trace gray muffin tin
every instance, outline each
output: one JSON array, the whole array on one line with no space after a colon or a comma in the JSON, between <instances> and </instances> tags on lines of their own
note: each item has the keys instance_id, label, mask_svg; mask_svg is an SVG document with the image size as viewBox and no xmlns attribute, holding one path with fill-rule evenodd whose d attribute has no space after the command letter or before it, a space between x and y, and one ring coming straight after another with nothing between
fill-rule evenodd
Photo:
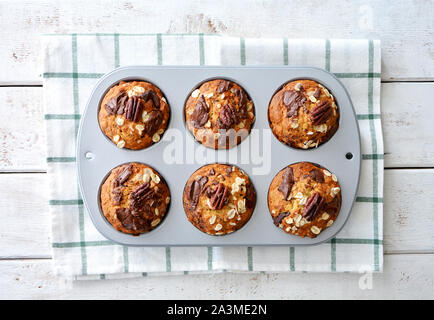
<instances>
[{"instance_id":1,"label":"gray muffin tin","mask_svg":"<svg viewBox=\"0 0 434 320\"><path fill-rule=\"evenodd\" d=\"M350 97L341 82L332 74L322 69L309 67L263 66L258 67L204 66L129 66L116 69L102 77L98 82L92 92L81 120L78 137L77 158L79 184L84 203L95 226L106 238L123 245L134 246L268 246L282 245L298 246L319 244L335 236L341 229L349 217L358 186L361 162L360 139L358 125ZM160 141L147 149L137 151L119 148L102 133L97 118L100 103L107 90L122 80L142 80L151 82L160 88L168 101L171 111L168 129L178 129L181 133L183 146L193 146L196 153L202 151L207 152L204 163L188 163L184 160L192 156L184 149L183 164L169 164L163 161L164 149L174 141L167 139L171 135L167 130ZM268 209L267 200L268 188L274 176L287 165L302 161L308 161L321 165L336 175L341 186L342 204L338 217L332 226L326 229L314 239L290 235L274 225ZM256 190L257 196L256 206L251 218L242 228L228 235L214 236L201 232L188 221L183 209L182 196L185 183L192 173L205 164L217 162L215 159L238 166L247 173ZM184 119L184 104L188 96L201 83L212 78L224 78L234 81L243 87L254 103L256 119L252 129L259 129L260 137L264 133L269 139L260 138L258 142L252 140L252 133L239 145L229 150L214 150L207 148L196 142L186 127ZM110 170L124 163L133 161L148 164L158 171L165 179L171 192L171 203L166 216L159 226L150 232L137 236L128 235L115 230L105 218L99 204L99 189ZM300 150L292 148L278 141L271 132L268 121L268 105L274 93L286 83L297 79L311 79L323 84L335 97L340 112L339 129L329 141L312 150ZM270 154L270 171L264 170L266 174L253 174L260 166L250 159L244 164L240 155L244 144L249 144L250 148L259 146L260 154L267 142L269 146L264 153ZM231 162L228 156L236 148L237 160ZM352 159L346 159L347 153L352 153Z\"/></svg>"}]
</instances>

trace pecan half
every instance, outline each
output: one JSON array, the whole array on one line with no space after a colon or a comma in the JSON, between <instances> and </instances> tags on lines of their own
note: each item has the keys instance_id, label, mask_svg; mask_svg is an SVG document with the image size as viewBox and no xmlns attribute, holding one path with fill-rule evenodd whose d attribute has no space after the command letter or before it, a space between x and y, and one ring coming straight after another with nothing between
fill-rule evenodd
<instances>
[{"instance_id":1,"label":"pecan half","mask_svg":"<svg viewBox=\"0 0 434 320\"><path fill-rule=\"evenodd\" d=\"M277 226L279 226L279 225L283 219L289 215L291 213L289 212L283 212L281 213L273 219L274 224Z\"/></svg>"},{"instance_id":2,"label":"pecan half","mask_svg":"<svg viewBox=\"0 0 434 320\"><path fill-rule=\"evenodd\" d=\"M202 176L197 179L192 181L187 187L187 197L189 201L190 199L190 203L193 208L196 208L199 198L200 195L204 189L205 184L208 182L208 177L204 176Z\"/></svg>"},{"instance_id":3,"label":"pecan half","mask_svg":"<svg viewBox=\"0 0 434 320\"><path fill-rule=\"evenodd\" d=\"M208 120L209 118L209 108L207 104L203 95L201 95L199 99L191 116L191 124L192 124L194 128L199 128L203 127Z\"/></svg>"},{"instance_id":4,"label":"pecan half","mask_svg":"<svg viewBox=\"0 0 434 320\"><path fill-rule=\"evenodd\" d=\"M131 121L137 122L139 118L140 118L143 107L143 102L139 98L135 96L131 96L128 100L125 107L125 118Z\"/></svg>"},{"instance_id":5,"label":"pecan half","mask_svg":"<svg viewBox=\"0 0 434 320\"><path fill-rule=\"evenodd\" d=\"M214 194L210 200L210 204L211 208L215 210L219 210L222 209L227 202L229 194L229 188L224 185L221 183L219 183L216 188Z\"/></svg>"},{"instance_id":6,"label":"pecan half","mask_svg":"<svg viewBox=\"0 0 434 320\"><path fill-rule=\"evenodd\" d=\"M318 192L316 192L316 193L310 196L306 203L305 207L303 211L303 217L305 217L307 221L312 221L320 212L324 206L325 205L325 201L323 197L322 198Z\"/></svg>"},{"instance_id":7,"label":"pecan half","mask_svg":"<svg viewBox=\"0 0 434 320\"><path fill-rule=\"evenodd\" d=\"M234 107L230 104L226 104L221 108L218 120L219 127L223 129L228 129L232 127L234 125L239 122L238 116L236 111Z\"/></svg>"},{"instance_id":8,"label":"pecan half","mask_svg":"<svg viewBox=\"0 0 434 320\"><path fill-rule=\"evenodd\" d=\"M125 104L128 98L128 95L123 91L119 93L114 97L107 102L104 106L106 110L109 114L123 114Z\"/></svg>"},{"instance_id":9,"label":"pecan half","mask_svg":"<svg viewBox=\"0 0 434 320\"><path fill-rule=\"evenodd\" d=\"M324 101L320 103L311 111L311 120L314 125L317 125L325 123L331 115L332 113L332 109L329 101Z\"/></svg>"},{"instance_id":10,"label":"pecan half","mask_svg":"<svg viewBox=\"0 0 434 320\"><path fill-rule=\"evenodd\" d=\"M293 170L291 167L287 167L284 172L282 176L282 180L278 188L278 190L282 193L285 200L287 200L288 196L289 196L294 183L294 179Z\"/></svg>"},{"instance_id":11,"label":"pecan half","mask_svg":"<svg viewBox=\"0 0 434 320\"><path fill-rule=\"evenodd\" d=\"M283 93L283 102L287 109L287 117L292 117L297 115L298 113L298 109L304 105L304 104L307 100L303 93L301 93L298 91L288 90Z\"/></svg>"},{"instance_id":12,"label":"pecan half","mask_svg":"<svg viewBox=\"0 0 434 320\"><path fill-rule=\"evenodd\" d=\"M217 88L217 93L219 93L219 94L224 92L228 90L229 90L230 85L231 85L230 81L225 80L221 80L219 83L218 87Z\"/></svg>"},{"instance_id":13,"label":"pecan half","mask_svg":"<svg viewBox=\"0 0 434 320\"><path fill-rule=\"evenodd\" d=\"M149 117L148 119L145 123L145 133L151 136L157 131L161 124L163 120L163 113L159 110L152 110L149 114L148 113Z\"/></svg>"},{"instance_id":14,"label":"pecan half","mask_svg":"<svg viewBox=\"0 0 434 320\"><path fill-rule=\"evenodd\" d=\"M130 207L131 209L135 209L136 211L140 211L141 207L144 205L146 200L151 199L154 195L154 191L150 187L150 183L148 182L142 184L134 189L130 194Z\"/></svg>"}]
</instances>

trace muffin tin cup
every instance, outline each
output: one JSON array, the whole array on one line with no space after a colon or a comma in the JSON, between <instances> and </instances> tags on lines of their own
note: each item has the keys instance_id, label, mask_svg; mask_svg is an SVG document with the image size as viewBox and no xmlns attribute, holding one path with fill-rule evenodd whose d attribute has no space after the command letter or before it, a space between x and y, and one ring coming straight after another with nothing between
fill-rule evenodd
<instances>
[{"instance_id":1,"label":"muffin tin cup","mask_svg":"<svg viewBox=\"0 0 434 320\"><path fill-rule=\"evenodd\" d=\"M136 246L273 246L281 245L302 246L319 244L332 238L342 229L350 214L358 187L361 163L360 138L358 124L351 100L345 88L334 75L322 69L309 67L263 66L259 67L205 66L129 66L116 69L101 78L93 90L81 119L76 152L79 184L84 204L95 226L106 238L123 245ZM333 225L323 231L315 238L304 238L286 233L274 225L268 208L267 197L269 186L275 175L287 165L301 161L306 161L319 164L336 175L341 188L342 204L340 212ZM202 166L214 162L229 163L237 166L246 172L254 186L257 194L256 207L250 219L240 230L223 236L212 236L200 231L188 221L183 208L182 195L185 184L192 173ZM99 192L100 186L111 169L126 162L142 162L154 168L165 178L171 193L171 206L159 228L137 236L122 233L114 229L104 216L99 205ZM165 95L171 109L171 115L168 128L159 142L143 150L120 149L101 132L97 117L100 102L109 88L123 80L142 80L151 82L160 88ZM205 80L218 78L229 79L244 87L255 105L256 118L251 134L237 146L227 150L213 150L198 143L186 127L184 120L184 104L191 91ZM283 84L296 79L311 79L324 85L334 96L340 112L339 129L329 141L313 149L303 150L292 148L275 139L268 122L268 105L273 95ZM182 153L182 160L170 158L174 151ZM349 152L353 158L346 159Z\"/></svg>"}]
</instances>

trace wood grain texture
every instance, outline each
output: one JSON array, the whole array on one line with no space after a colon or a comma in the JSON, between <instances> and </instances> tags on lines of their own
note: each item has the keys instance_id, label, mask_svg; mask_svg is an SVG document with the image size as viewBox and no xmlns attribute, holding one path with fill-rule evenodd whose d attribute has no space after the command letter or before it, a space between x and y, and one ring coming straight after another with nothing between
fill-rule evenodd
<instances>
[{"instance_id":1,"label":"wood grain texture","mask_svg":"<svg viewBox=\"0 0 434 320\"><path fill-rule=\"evenodd\" d=\"M174 1L170 3L156 0L143 2L138 0L119 0L109 2L80 0L68 2L56 0L32 1L0 1L0 63L0 83L6 84L41 83L39 64L40 43L38 35L42 33L132 33L216 33L231 36L259 37L318 38L374 38L382 40L382 80L419 80L434 79L434 21L428 13L434 11L434 4L431 0L409 4L406 0L370 1L347 1L342 5L336 5L331 1L244 0L240 1L224 0L220 1L206 0Z\"/></svg>"},{"instance_id":2,"label":"wood grain texture","mask_svg":"<svg viewBox=\"0 0 434 320\"><path fill-rule=\"evenodd\" d=\"M381 89L381 101L385 154L385 168L399 167L434 167L434 132L431 121L434 117L434 109L430 100L426 98L427 94L434 91L434 83L383 83ZM45 132L42 105L42 87L0 87L0 111L6 119L0 128L0 133L3 138L0 143L0 171L21 172L46 171L45 156ZM12 114L10 110L16 110Z\"/></svg>"},{"instance_id":3,"label":"wood grain texture","mask_svg":"<svg viewBox=\"0 0 434 320\"><path fill-rule=\"evenodd\" d=\"M384 249L386 254L409 253L434 253L434 218L431 210L434 206L434 170L430 169L422 170L410 170L392 169L385 172L384 209ZM0 179L0 218L2 222L0 229L1 244L0 251L0 259L23 258L51 258L51 251L49 245L50 225L47 202L47 174L1 174ZM22 226L14 228L10 226Z\"/></svg>"},{"instance_id":4,"label":"wood grain texture","mask_svg":"<svg viewBox=\"0 0 434 320\"><path fill-rule=\"evenodd\" d=\"M370 275L353 273L325 274L290 274L286 273L270 274L241 274L233 273L206 275L151 277L117 280L80 281L72 282L53 276L50 260L0 261L0 282L2 286L0 293L0 299L8 298L23 299L196 299L200 298L217 299L378 299L434 299L434 260L432 255L411 254L385 256L385 269L383 274L374 274L370 279ZM363 291L359 285L360 282L365 285ZM371 283L372 287L365 287Z\"/></svg>"},{"instance_id":5,"label":"wood grain texture","mask_svg":"<svg viewBox=\"0 0 434 320\"><path fill-rule=\"evenodd\" d=\"M45 171L45 130L43 118L42 101L42 87L0 87L0 111L2 118L0 129L0 171Z\"/></svg>"}]
</instances>

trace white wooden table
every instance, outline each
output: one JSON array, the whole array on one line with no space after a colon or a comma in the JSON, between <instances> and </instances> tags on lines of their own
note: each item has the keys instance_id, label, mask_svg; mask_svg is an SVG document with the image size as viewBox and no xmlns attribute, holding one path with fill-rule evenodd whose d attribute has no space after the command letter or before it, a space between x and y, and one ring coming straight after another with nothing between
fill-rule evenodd
<instances>
[{"instance_id":1,"label":"white wooden table","mask_svg":"<svg viewBox=\"0 0 434 320\"><path fill-rule=\"evenodd\" d=\"M180 298L195 299L204 298L286 299L312 298L434 298L434 18L434 1L409 2L404 0L339 2L327 1L274 1L265 0L235 1L196 0L192 1L95 1L45 1L36 2L24 1L0 1L0 268L0 298ZM385 144L384 235L385 251L384 273L373 275L372 289L361 290L359 286L360 274L225 274L193 276L150 277L141 279L71 282L56 278L52 273L49 241L50 227L47 204L44 126L42 104L42 80L40 74L38 34L43 33L69 33L73 32L175 33L198 32L250 37L331 38L377 38L382 40L382 80L381 97L383 128Z\"/></svg>"}]
</instances>

